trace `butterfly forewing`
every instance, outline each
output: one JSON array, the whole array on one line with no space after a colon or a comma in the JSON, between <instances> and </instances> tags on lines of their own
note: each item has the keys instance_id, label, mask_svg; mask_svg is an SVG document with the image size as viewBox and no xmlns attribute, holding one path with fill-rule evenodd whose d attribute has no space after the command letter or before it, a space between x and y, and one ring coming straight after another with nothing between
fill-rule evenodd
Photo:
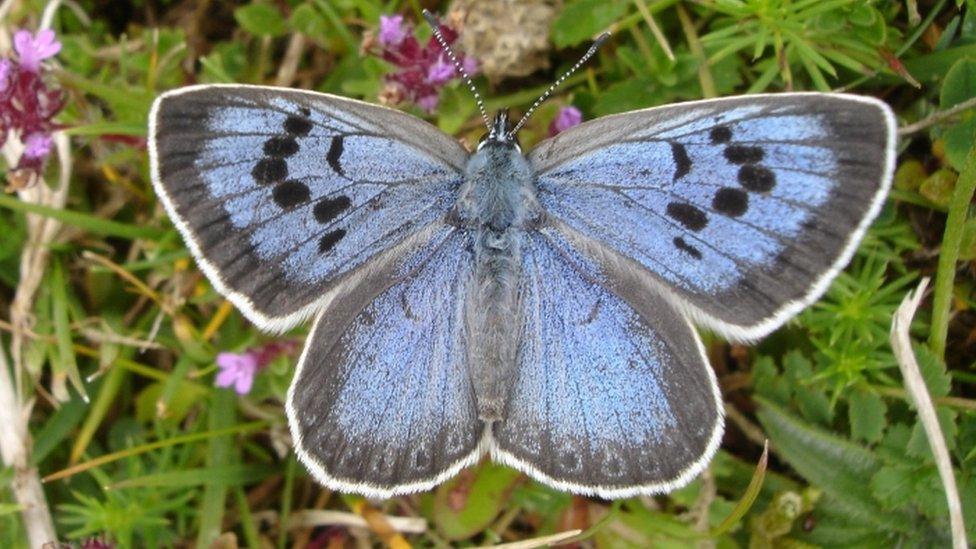
<instances>
[{"instance_id":1,"label":"butterfly forewing","mask_svg":"<svg viewBox=\"0 0 976 549\"><path fill-rule=\"evenodd\" d=\"M704 467L719 445L723 425L720 395L701 343L689 322L661 297L651 292L630 304L608 290L598 269L559 239L559 233L544 229L544 233L530 234L523 246L520 323L516 375L504 419L493 426L493 456L551 485L578 493L614 497L670 490L687 482Z\"/></svg>"},{"instance_id":2,"label":"butterfly forewing","mask_svg":"<svg viewBox=\"0 0 976 549\"><path fill-rule=\"evenodd\" d=\"M469 234L444 228L423 247L417 247L404 265L408 270L400 280L367 303L355 296L339 296L316 320L289 391L287 411L298 454L319 481L333 488L377 497L428 489L481 457L484 425L478 418L463 335L463 292L473 265Z\"/></svg>"},{"instance_id":3,"label":"butterfly forewing","mask_svg":"<svg viewBox=\"0 0 976 549\"><path fill-rule=\"evenodd\" d=\"M181 89L159 97L151 114L150 148L155 188L200 263L217 289L232 299L252 321L264 328L285 329L312 314L340 281L356 282L355 272L373 257L443 217L452 204L467 154L460 145L425 122L391 109L318 93L251 86L204 86Z\"/></svg>"},{"instance_id":4,"label":"butterfly forewing","mask_svg":"<svg viewBox=\"0 0 976 549\"><path fill-rule=\"evenodd\" d=\"M647 284L675 297L678 305L704 324L730 337L749 339L764 336L821 294L838 270L845 265L880 206L890 183L893 156L894 125L890 110L881 102L854 96L815 94L782 94L686 103L602 118L570 130L544 142L529 155L537 174L539 200L550 215L560 220L568 237L574 241L591 240L611 278L627 277L626 265L643 266Z\"/></svg>"}]
</instances>

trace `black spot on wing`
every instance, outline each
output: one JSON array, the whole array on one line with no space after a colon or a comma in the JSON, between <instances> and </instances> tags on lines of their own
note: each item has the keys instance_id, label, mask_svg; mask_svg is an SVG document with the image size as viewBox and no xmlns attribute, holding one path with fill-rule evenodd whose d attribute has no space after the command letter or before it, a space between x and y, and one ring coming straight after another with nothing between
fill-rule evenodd
<instances>
[{"instance_id":1,"label":"black spot on wing","mask_svg":"<svg viewBox=\"0 0 976 549\"><path fill-rule=\"evenodd\" d=\"M671 145L672 153L675 164L675 171L673 179L676 180L684 176L690 171L692 164L691 160L689 157L685 146L680 143L672 142Z\"/></svg>"},{"instance_id":2,"label":"black spot on wing","mask_svg":"<svg viewBox=\"0 0 976 549\"><path fill-rule=\"evenodd\" d=\"M306 184L299 181L289 180L281 183L275 186L272 193L273 198L278 205L285 210L308 201L310 197L310 191Z\"/></svg>"},{"instance_id":3,"label":"black spot on wing","mask_svg":"<svg viewBox=\"0 0 976 549\"><path fill-rule=\"evenodd\" d=\"M712 128L710 132L710 139L713 144L719 144L728 142L731 138L732 134L731 130L726 126L717 126Z\"/></svg>"},{"instance_id":4,"label":"black spot on wing","mask_svg":"<svg viewBox=\"0 0 976 549\"><path fill-rule=\"evenodd\" d=\"M329 232L322 236L319 243L319 249L320 253L327 253L345 236L346 232L345 230L340 228Z\"/></svg>"},{"instance_id":5,"label":"black spot on wing","mask_svg":"<svg viewBox=\"0 0 976 549\"><path fill-rule=\"evenodd\" d=\"M287 117L283 125L284 130L291 135L300 137L307 135L311 130L314 124L306 118L292 115Z\"/></svg>"},{"instance_id":6,"label":"black spot on wing","mask_svg":"<svg viewBox=\"0 0 976 549\"><path fill-rule=\"evenodd\" d=\"M322 224L328 224L338 217L338 215L351 206L351 201L349 197L345 195L334 198L324 198L317 203L313 209L313 213L317 221Z\"/></svg>"},{"instance_id":7,"label":"black spot on wing","mask_svg":"<svg viewBox=\"0 0 976 549\"><path fill-rule=\"evenodd\" d=\"M748 209L748 193L739 189L728 187L723 187L715 195L713 201L713 208L717 211L729 217L738 217L744 214Z\"/></svg>"},{"instance_id":8,"label":"black spot on wing","mask_svg":"<svg viewBox=\"0 0 976 549\"><path fill-rule=\"evenodd\" d=\"M252 171L252 175L256 182L263 184L272 184L284 179L288 176L287 164L283 159L277 158L262 158L255 166Z\"/></svg>"},{"instance_id":9,"label":"black spot on wing","mask_svg":"<svg viewBox=\"0 0 976 549\"><path fill-rule=\"evenodd\" d=\"M689 230L698 231L702 230L707 224L708 220L706 214L698 208L690 204L676 202L672 202L667 205L666 211L668 215L676 220Z\"/></svg>"},{"instance_id":10,"label":"black spot on wing","mask_svg":"<svg viewBox=\"0 0 976 549\"><path fill-rule=\"evenodd\" d=\"M673 241L675 246L679 249L685 252L694 258L700 260L702 257L701 253L698 249L693 246L689 244L681 237L675 237Z\"/></svg>"},{"instance_id":11,"label":"black spot on wing","mask_svg":"<svg viewBox=\"0 0 976 549\"><path fill-rule=\"evenodd\" d=\"M343 150L343 136L336 136L332 138L330 148L327 154L327 161L329 165L337 174L342 175L344 174L340 161Z\"/></svg>"},{"instance_id":12,"label":"black spot on wing","mask_svg":"<svg viewBox=\"0 0 976 549\"><path fill-rule=\"evenodd\" d=\"M747 164L740 167L738 174L738 180L742 187L750 191L757 192L769 192L775 187L776 183L775 173L765 167Z\"/></svg>"},{"instance_id":13,"label":"black spot on wing","mask_svg":"<svg viewBox=\"0 0 976 549\"><path fill-rule=\"evenodd\" d=\"M764 152L762 148L753 146L731 145L724 149L724 155L729 162L736 164L753 164L762 161L764 157Z\"/></svg>"},{"instance_id":14,"label":"black spot on wing","mask_svg":"<svg viewBox=\"0 0 976 549\"><path fill-rule=\"evenodd\" d=\"M294 155L299 149L297 141L292 137L272 137L266 141L263 147L263 151L267 156L276 157L288 157Z\"/></svg>"}]
</instances>

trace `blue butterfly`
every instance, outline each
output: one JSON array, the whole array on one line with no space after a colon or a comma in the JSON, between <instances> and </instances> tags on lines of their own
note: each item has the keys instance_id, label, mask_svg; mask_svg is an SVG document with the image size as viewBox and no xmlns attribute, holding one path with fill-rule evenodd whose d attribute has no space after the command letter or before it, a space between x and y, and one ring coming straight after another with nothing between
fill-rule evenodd
<instances>
[{"instance_id":1,"label":"blue butterfly","mask_svg":"<svg viewBox=\"0 0 976 549\"><path fill-rule=\"evenodd\" d=\"M894 165L895 122L889 107L877 100L853 95L806 93L746 96L684 103L603 117L558 134L523 156L514 133L501 112L473 154L426 122L392 109L321 93L246 85L202 85L173 90L157 98L150 115L149 147L154 188L211 283L261 329L280 332L315 317L285 404L298 456L318 480L333 489L383 497L429 489L486 455L559 489L611 498L668 491L686 484L704 468L720 445L724 424L722 398L693 322L733 340L756 340L774 330L818 298L848 261L886 197Z\"/></svg>"}]
</instances>

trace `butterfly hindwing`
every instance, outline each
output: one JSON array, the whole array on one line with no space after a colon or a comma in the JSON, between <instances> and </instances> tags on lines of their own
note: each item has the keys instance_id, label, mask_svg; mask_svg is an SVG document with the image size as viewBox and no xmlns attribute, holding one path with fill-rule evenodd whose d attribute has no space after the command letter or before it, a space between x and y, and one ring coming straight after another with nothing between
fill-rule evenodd
<instances>
[{"instance_id":1,"label":"butterfly hindwing","mask_svg":"<svg viewBox=\"0 0 976 549\"><path fill-rule=\"evenodd\" d=\"M528 236L523 248L519 337L516 373L504 420L493 425L493 456L551 485L565 490L610 498L665 491L682 485L700 472L719 446L724 421L717 383L705 357L703 345L687 320L662 298L652 292L633 304L625 301L606 288L597 267L558 240L558 232L545 230Z\"/></svg>"},{"instance_id":2,"label":"butterfly hindwing","mask_svg":"<svg viewBox=\"0 0 976 549\"><path fill-rule=\"evenodd\" d=\"M377 255L444 216L452 204L467 154L455 141L424 122L399 111L324 94L284 89L238 85L186 87L159 97L150 116L150 148L154 185L210 281L261 328L286 329L313 313L323 302L328 290L347 280L355 282L355 271Z\"/></svg>"},{"instance_id":3,"label":"butterfly hindwing","mask_svg":"<svg viewBox=\"0 0 976 549\"><path fill-rule=\"evenodd\" d=\"M752 339L767 334L820 295L838 270L846 264L868 225L878 211L889 186L894 158L894 122L889 108L879 101L855 96L818 94L779 94L694 102L610 116L578 126L540 144L529 156L537 175L539 200L549 214L559 221L567 238L598 251L608 277L627 277L627 264L647 274L644 286L656 286L677 297L673 301L703 324L733 338Z\"/></svg>"},{"instance_id":4,"label":"butterfly hindwing","mask_svg":"<svg viewBox=\"0 0 976 549\"><path fill-rule=\"evenodd\" d=\"M289 391L287 410L297 453L319 481L332 488L379 497L428 489L481 457L484 424L478 419L463 333L463 289L473 264L468 234L447 227L410 256L401 279L376 296L356 296L354 292L337 297L316 319Z\"/></svg>"}]
</instances>

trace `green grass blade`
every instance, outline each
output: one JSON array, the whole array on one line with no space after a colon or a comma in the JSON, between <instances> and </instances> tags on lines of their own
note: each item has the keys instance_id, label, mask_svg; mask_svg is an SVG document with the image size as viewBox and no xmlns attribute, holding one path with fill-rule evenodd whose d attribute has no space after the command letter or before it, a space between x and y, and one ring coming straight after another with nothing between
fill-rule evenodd
<instances>
[{"instance_id":1,"label":"green grass blade","mask_svg":"<svg viewBox=\"0 0 976 549\"><path fill-rule=\"evenodd\" d=\"M134 225L103 219L92 215L30 203L22 201L11 195L0 194L0 208L5 208L19 212L36 214L55 219L63 223L77 227L98 235L119 237L132 240L139 239L146 239L155 240L161 238L167 232L158 228L146 226Z\"/></svg>"},{"instance_id":2,"label":"green grass blade","mask_svg":"<svg viewBox=\"0 0 976 549\"><path fill-rule=\"evenodd\" d=\"M96 467L128 457L142 454L160 448L185 444L217 437L234 434L242 434L265 429L270 422L264 421L255 421L250 423L238 424L227 428L208 431L169 438L151 443L143 444L112 453L104 455L46 476L41 479L44 483L69 477Z\"/></svg>"},{"instance_id":3,"label":"green grass blade","mask_svg":"<svg viewBox=\"0 0 976 549\"><path fill-rule=\"evenodd\" d=\"M976 189L976 145L972 145L968 154L962 171L956 182L949 208L934 288L931 329L929 336L929 345L934 354L940 359L944 358L948 329L948 325L956 271L964 229L970 204Z\"/></svg>"},{"instance_id":4,"label":"green grass blade","mask_svg":"<svg viewBox=\"0 0 976 549\"><path fill-rule=\"evenodd\" d=\"M277 471L276 467L263 464L234 464L215 467L206 467L183 470L168 471L140 476L126 479L108 486L111 489L119 489L141 487L190 487L217 484L228 486L242 485L256 483Z\"/></svg>"},{"instance_id":5,"label":"green grass blade","mask_svg":"<svg viewBox=\"0 0 976 549\"><path fill-rule=\"evenodd\" d=\"M200 523L197 539L197 547L209 547L221 533L228 488L226 483L219 481L205 484L203 496L199 509ZM214 391L211 397L208 420L208 425L212 432L234 426L236 413L235 408L237 395L230 390ZM225 469L231 466L232 454L234 450L230 436L212 437L208 442L207 468L213 470Z\"/></svg>"}]
</instances>

